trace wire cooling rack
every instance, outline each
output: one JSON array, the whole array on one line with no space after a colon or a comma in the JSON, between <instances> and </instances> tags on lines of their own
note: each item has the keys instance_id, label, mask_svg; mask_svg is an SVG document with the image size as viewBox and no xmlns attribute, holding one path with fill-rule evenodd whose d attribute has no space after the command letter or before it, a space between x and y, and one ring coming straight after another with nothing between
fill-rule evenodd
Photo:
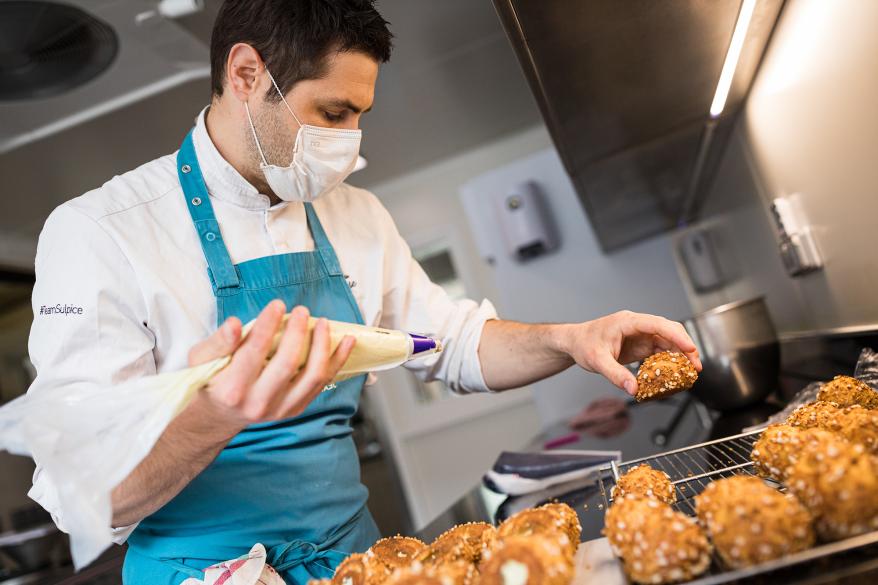
<instances>
[{"instance_id":1,"label":"wire cooling rack","mask_svg":"<svg viewBox=\"0 0 878 585\"><path fill-rule=\"evenodd\" d=\"M757 475L749 455L762 430L757 430L620 463L613 462L599 472L598 483L606 510L612 503L611 490L620 476L633 466L645 463L668 474L677 492L676 509L691 516L695 515L694 499L711 481L742 474ZM755 566L736 570L725 570L716 554L708 573L688 583L694 585L714 585L732 583L784 583L791 582L824 583L850 575L861 575L865 570L878 576L878 531L828 544L817 546L802 552ZM770 480L764 480L771 486L783 491L783 486Z\"/></svg>"}]
</instances>

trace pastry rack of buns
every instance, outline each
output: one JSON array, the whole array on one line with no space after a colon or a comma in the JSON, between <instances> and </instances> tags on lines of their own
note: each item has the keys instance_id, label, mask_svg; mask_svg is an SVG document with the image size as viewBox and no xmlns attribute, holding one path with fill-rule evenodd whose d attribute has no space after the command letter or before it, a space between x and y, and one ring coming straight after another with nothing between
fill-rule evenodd
<instances>
[{"instance_id":1,"label":"pastry rack of buns","mask_svg":"<svg viewBox=\"0 0 878 585\"><path fill-rule=\"evenodd\" d=\"M581 528L576 512L566 504L552 503L538 507L526 509L508 518L496 527L486 523L468 523L455 526L428 544L412 537L398 536L381 539L364 553L352 554L339 565L331 579L312 581L309 585L569 585L573 575L575 554L580 541Z\"/></svg>"},{"instance_id":2,"label":"pastry rack of buns","mask_svg":"<svg viewBox=\"0 0 878 585\"><path fill-rule=\"evenodd\" d=\"M878 551L878 392L855 378L839 376L823 385L815 401L799 407L781 424L620 464L612 464L602 472L598 482L607 508L604 518L604 533L630 582L649 584L692 582L716 583L739 582L768 574L800 569L803 564L819 560L827 567L831 555L849 554L856 549Z\"/></svg>"}]
</instances>

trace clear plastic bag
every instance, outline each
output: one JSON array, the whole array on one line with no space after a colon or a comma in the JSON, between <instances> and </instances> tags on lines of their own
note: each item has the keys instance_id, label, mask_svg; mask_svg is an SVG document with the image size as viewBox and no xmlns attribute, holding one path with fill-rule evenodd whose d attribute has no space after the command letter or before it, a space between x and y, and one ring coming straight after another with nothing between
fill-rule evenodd
<instances>
[{"instance_id":1,"label":"clear plastic bag","mask_svg":"<svg viewBox=\"0 0 878 585\"><path fill-rule=\"evenodd\" d=\"M113 387L87 390L64 388L20 397L0 409L0 448L15 454L33 457L56 486L66 529L70 534L72 556L77 569L87 565L112 543L111 491L128 476L147 455L173 418L188 405L195 393L206 386L212 377L230 363L228 356L185 370L140 378ZM337 382L363 373L388 369L413 359L440 352L442 348L438 341L401 332L330 321L330 344L335 349L345 335L355 335L357 343L348 361L333 381ZM308 352L304 347L299 363L303 362ZM279 333L273 342L276 349ZM245 335L253 325L244 328Z\"/></svg>"},{"instance_id":2,"label":"clear plastic bag","mask_svg":"<svg viewBox=\"0 0 878 585\"><path fill-rule=\"evenodd\" d=\"M765 422L744 429L745 432L762 429L772 424L784 422L795 409L804 404L815 401L823 382L812 382L799 391L782 410L769 417ZM861 352L855 368L854 377L878 390L878 353L870 348L864 348Z\"/></svg>"}]
</instances>

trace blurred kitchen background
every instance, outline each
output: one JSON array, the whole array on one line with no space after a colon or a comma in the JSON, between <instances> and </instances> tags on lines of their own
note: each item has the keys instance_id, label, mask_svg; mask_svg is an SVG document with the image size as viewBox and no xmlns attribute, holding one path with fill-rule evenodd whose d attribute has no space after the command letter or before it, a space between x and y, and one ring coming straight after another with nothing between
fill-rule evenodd
<instances>
[{"instance_id":1,"label":"blurred kitchen background","mask_svg":"<svg viewBox=\"0 0 878 585\"><path fill-rule=\"evenodd\" d=\"M665 0L646 3L605 0L380 0L378 4L396 37L392 60L381 68L373 111L363 118L365 168L349 179L379 196L429 274L453 295L493 299L502 317L526 321L583 321L626 308L680 320L740 301L767 308L783 358L767 389L732 405L677 400L632 410L624 428L592 436L591 448L621 449L629 458L705 439L722 429L728 434L764 418L804 383L849 368L855 349L878 330L876 235L878 231L878 1L848 0ZM207 46L218 0L66 0L62 2L0 0L0 398L5 402L26 391L32 376L27 351L34 252L43 221L54 207L148 160L175 150L210 96ZM386 373L366 393L356 430L372 510L385 534L420 530L479 482L500 451L530 447L570 434L567 422L597 399L622 397L609 383L575 368L551 379L504 395L454 396L440 384L423 384L403 370ZM67 569L63 541L27 496L32 463L2 453L0 457L0 583L58 582ZM91 570L63 582L117 582L118 550ZM24 35L22 22L37 24Z\"/></svg>"}]
</instances>

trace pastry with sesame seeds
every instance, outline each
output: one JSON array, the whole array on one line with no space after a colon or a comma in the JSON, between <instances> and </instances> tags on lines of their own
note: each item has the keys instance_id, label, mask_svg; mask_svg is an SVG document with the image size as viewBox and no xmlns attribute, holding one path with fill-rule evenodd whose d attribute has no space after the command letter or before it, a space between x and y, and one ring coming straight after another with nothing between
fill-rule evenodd
<instances>
[{"instance_id":1,"label":"pastry with sesame seeds","mask_svg":"<svg viewBox=\"0 0 878 585\"><path fill-rule=\"evenodd\" d=\"M834 403L817 401L803 405L795 410L787 419L788 424L803 428L819 428L837 433L850 441L861 444L873 454L878 453L878 411L868 409L859 405L842 408Z\"/></svg>"},{"instance_id":2,"label":"pastry with sesame seeds","mask_svg":"<svg viewBox=\"0 0 878 585\"><path fill-rule=\"evenodd\" d=\"M332 579L332 585L378 585L383 583L391 573L386 566L373 558L370 558L363 554L356 553L351 555L339 564Z\"/></svg>"},{"instance_id":3,"label":"pastry with sesame seeds","mask_svg":"<svg viewBox=\"0 0 878 585\"><path fill-rule=\"evenodd\" d=\"M855 378L847 376L837 376L832 380L823 384L817 396L818 401L833 402L843 407L859 405L869 409L878 409L878 392L867 384Z\"/></svg>"},{"instance_id":4,"label":"pastry with sesame seeds","mask_svg":"<svg viewBox=\"0 0 878 585\"><path fill-rule=\"evenodd\" d=\"M822 401L814 401L802 405L795 409L787 418L785 422L792 426L804 428L821 428L827 430L831 430L834 418L839 410L838 404Z\"/></svg>"},{"instance_id":5,"label":"pastry with sesame seeds","mask_svg":"<svg viewBox=\"0 0 878 585\"><path fill-rule=\"evenodd\" d=\"M628 496L616 500L606 513L604 532L614 553L621 558L625 574L634 582L644 584L660 584L687 581L703 573L709 568L711 547L704 532L695 519L675 510L669 505L656 499Z\"/></svg>"},{"instance_id":6,"label":"pastry with sesame seeds","mask_svg":"<svg viewBox=\"0 0 878 585\"><path fill-rule=\"evenodd\" d=\"M762 479L752 476L739 475L711 482L695 499L697 515L724 564L735 569L753 565L805 550L813 545L815 539L811 514L794 496L784 494L765 484Z\"/></svg>"},{"instance_id":7,"label":"pastry with sesame seeds","mask_svg":"<svg viewBox=\"0 0 878 585\"><path fill-rule=\"evenodd\" d=\"M847 441L835 434L829 433L819 440L805 445L797 461L790 470L787 482L788 490L799 499L814 516L817 533L822 540L831 541L858 535L878 528L878 460L866 451L863 445Z\"/></svg>"},{"instance_id":8,"label":"pastry with sesame seeds","mask_svg":"<svg viewBox=\"0 0 878 585\"><path fill-rule=\"evenodd\" d=\"M416 563L393 572L385 585L474 585L476 578L476 569L474 564L460 560L449 562L434 566L428 566Z\"/></svg>"},{"instance_id":9,"label":"pastry with sesame seeds","mask_svg":"<svg viewBox=\"0 0 878 585\"><path fill-rule=\"evenodd\" d=\"M573 559L567 553L566 549L555 539L541 535L527 536L511 536L500 541L482 562L480 566L479 585L568 585L572 579L574 566Z\"/></svg>"},{"instance_id":10,"label":"pastry with sesame seeds","mask_svg":"<svg viewBox=\"0 0 878 585\"><path fill-rule=\"evenodd\" d=\"M579 544L578 535L574 540L568 533L568 522L556 510L545 507L525 509L504 520L497 529L498 540L503 540L516 536L522 536L529 537L535 535L545 536L558 542L567 550L571 558L575 554Z\"/></svg>"},{"instance_id":11,"label":"pastry with sesame seeds","mask_svg":"<svg viewBox=\"0 0 878 585\"><path fill-rule=\"evenodd\" d=\"M539 507L554 514L561 519L561 528L568 537L571 543L575 544L574 553L580 542L581 534L581 526L578 515L574 509L567 504L560 502L553 502Z\"/></svg>"},{"instance_id":12,"label":"pastry with sesame seeds","mask_svg":"<svg viewBox=\"0 0 878 585\"><path fill-rule=\"evenodd\" d=\"M831 435L830 431L819 429L804 429L786 424L775 424L766 428L755 443L751 452L751 458L759 475L784 483L787 477L790 467L795 463L805 444L809 442L819 441L825 435Z\"/></svg>"},{"instance_id":13,"label":"pastry with sesame seeds","mask_svg":"<svg viewBox=\"0 0 878 585\"><path fill-rule=\"evenodd\" d=\"M613 499L630 495L656 498L669 504L676 503L676 493L669 477L665 472L655 469L644 463L630 469L620 477L616 485L612 488L611 495Z\"/></svg>"},{"instance_id":14,"label":"pastry with sesame seeds","mask_svg":"<svg viewBox=\"0 0 878 585\"><path fill-rule=\"evenodd\" d=\"M492 547L498 531L491 525L480 521L456 526L442 534L432 543L418 554L415 560L427 566L435 566L449 562L463 560L477 565L485 551Z\"/></svg>"},{"instance_id":15,"label":"pastry with sesame seeds","mask_svg":"<svg viewBox=\"0 0 878 585\"><path fill-rule=\"evenodd\" d=\"M386 566L392 571L409 566L414 562L415 557L427 548L427 544L416 538L397 535L397 536L380 539L366 552L367 556L375 558Z\"/></svg>"},{"instance_id":16,"label":"pastry with sesame seeds","mask_svg":"<svg viewBox=\"0 0 878 585\"><path fill-rule=\"evenodd\" d=\"M698 377L697 371L686 356L679 352L663 351L647 357L642 363L637 374L638 389L635 398L638 402L648 400L663 399L692 387Z\"/></svg>"}]
</instances>

